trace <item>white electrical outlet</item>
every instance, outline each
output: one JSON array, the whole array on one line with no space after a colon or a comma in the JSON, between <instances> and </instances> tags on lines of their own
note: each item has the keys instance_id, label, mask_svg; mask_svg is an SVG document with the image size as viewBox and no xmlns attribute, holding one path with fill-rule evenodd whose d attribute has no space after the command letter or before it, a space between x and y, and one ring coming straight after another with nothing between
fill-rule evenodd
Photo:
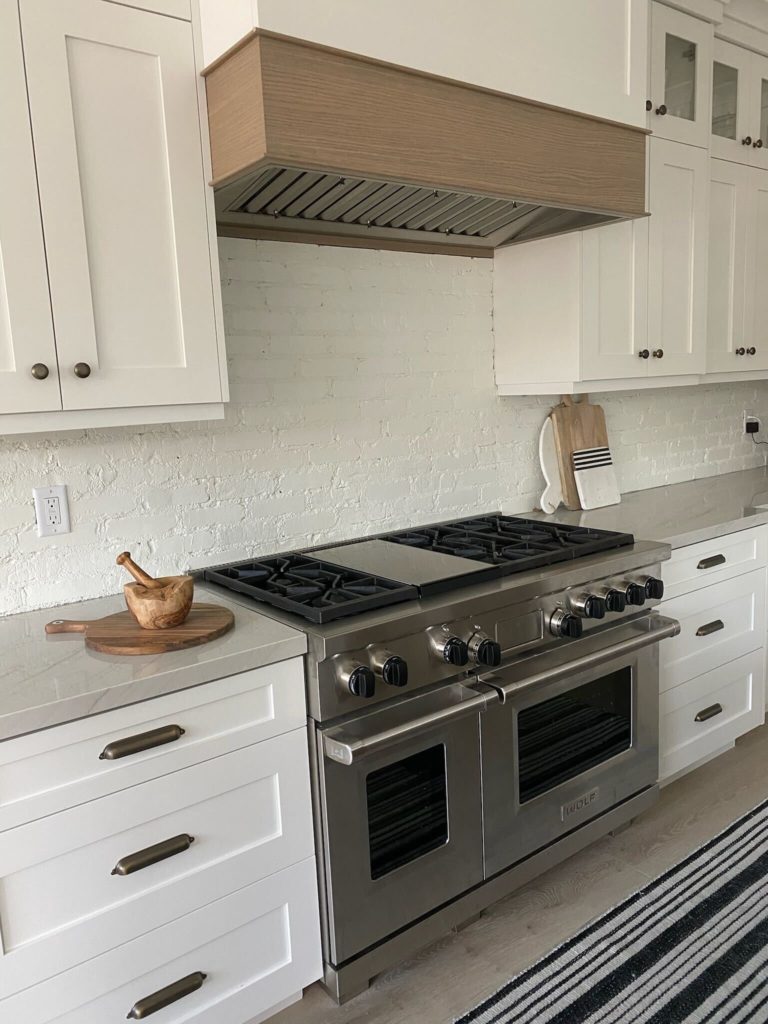
<instances>
[{"instance_id":1,"label":"white electrical outlet","mask_svg":"<svg viewBox=\"0 0 768 1024\"><path fill-rule=\"evenodd\" d=\"M66 485L55 485L50 487L34 488L33 492L38 532L38 536L47 536L67 533L71 531Z\"/></svg>"}]
</instances>

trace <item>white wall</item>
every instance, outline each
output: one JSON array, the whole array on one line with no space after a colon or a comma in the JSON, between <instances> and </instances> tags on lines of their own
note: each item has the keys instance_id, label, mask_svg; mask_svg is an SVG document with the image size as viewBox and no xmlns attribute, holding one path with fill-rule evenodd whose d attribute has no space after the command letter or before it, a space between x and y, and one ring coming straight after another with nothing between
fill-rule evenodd
<instances>
[{"instance_id":1,"label":"white wall","mask_svg":"<svg viewBox=\"0 0 768 1024\"><path fill-rule=\"evenodd\" d=\"M528 511L541 491L536 438L550 398L497 398L492 368L492 261L221 239L222 275L232 392L226 422L0 439L0 614L116 592L125 576L114 564L116 554L127 548L151 571L160 572L347 537L482 510ZM762 453L741 435L743 408L768 419L768 384L738 384L601 396L623 491L763 464ZM69 484L73 532L60 538L37 538L30 488L56 482Z\"/></svg>"}]
</instances>

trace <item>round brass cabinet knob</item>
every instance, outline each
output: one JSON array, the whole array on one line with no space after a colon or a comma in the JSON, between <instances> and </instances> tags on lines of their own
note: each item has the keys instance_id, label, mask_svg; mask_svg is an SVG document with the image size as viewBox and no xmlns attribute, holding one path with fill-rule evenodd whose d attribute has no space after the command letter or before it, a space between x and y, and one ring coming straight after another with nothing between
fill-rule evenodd
<instances>
[{"instance_id":1,"label":"round brass cabinet knob","mask_svg":"<svg viewBox=\"0 0 768 1024\"><path fill-rule=\"evenodd\" d=\"M746 351L744 347L739 347L735 349L735 353L737 356L741 356L745 355Z\"/></svg>"},{"instance_id":2,"label":"round brass cabinet knob","mask_svg":"<svg viewBox=\"0 0 768 1024\"><path fill-rule=\"evenodd\" d=\"M84 379L90 376L91 372L91 368L90 365L84 362L77 362L74 367L74 374L77 378Z\"/></svg>"},{"instance_id":3,"label":"round brass cabinet knob","mask_svg":"<svg viewBox=\"0 0 768 1024\"><path fill-rule=\"evenodd\" d=\"M31 368L31 375L37 380L45 380L49 375L49 369L47 365L43 363L35 363Z\"/></svg>"},{"instance_id":4,"label":"round brass cabinet knob","mask_svg":"<svg viewBox=\"0 0 768 1024\"><path fill-rule=\"evenodd\" d=\"M648 359L650 355L649 349L641 349L638 353L639 358L644 359Z\"/></svg>"},{"instance_id":5,"label":"round brass cabinet knob","mask_svg":"<svg viewBox=\"0 0 768 1024\"><path fill-rule=\"evenodd\" d=\"M764 143L762 139L757 139L753 144L753 148L763 148Z\"/></svg>"},{"instance_id":6,"label":"round brass cabinet knob","mask_svg":"<svg viewBox=\"0 0 768 1024\"><path fill-rule=\"evenodd\" d=\"M751 136L746 136L746 137L742 139L742 145L749 146L750 144L751 146L753 141Z\"/></svg>"},{"instance_id":7,"label":"round brass cabinet knob","mask_svg":"<svg viewBox=\"0 0 768 1024\"><path fill-rule=\"evenodd\" d=\"M756 348L752 346L753 347L748 347L746 351L747 355L752 356L756 354Z\"/></svg>"},{"instance_id":8,"label":"round brass cabinet knob","mask_svg":"<svg viewBox=\"0 0 768 1024\"><path fill-rule=\"evenodd\" d=\"M667 108L665 104L661 104L656 110L655 113L660 116L663 116L667 114Z\"/></svg>"},{"instance_id":9,"label":"round brass cabinet knob","mask_svg":"<svg viewBox=\"0 0 768 1024\"><path fill-rule=\"evenodd\" d=\"M652 354L654 358L662 358L664 354L663 349L655 349L657 350L653 350Z\"/></svg>"}]
</instances>

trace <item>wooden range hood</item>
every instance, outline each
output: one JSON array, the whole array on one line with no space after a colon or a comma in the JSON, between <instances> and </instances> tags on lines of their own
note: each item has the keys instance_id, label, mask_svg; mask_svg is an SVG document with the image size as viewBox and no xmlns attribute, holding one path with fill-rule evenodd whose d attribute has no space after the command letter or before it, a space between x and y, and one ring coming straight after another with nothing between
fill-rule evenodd
<instances>
[{"instance_id":1,"label":"wooden range hood","mask_svg":"<svg viewBox=\"0 0 768 1024\"><path fill-rule=\"evenodd\" d=\"M255 30L205 71L218 230L227 235L491 257L495 247L645 215L645 131L548 106L262 30Z\"/></svg>"}]
</instances>

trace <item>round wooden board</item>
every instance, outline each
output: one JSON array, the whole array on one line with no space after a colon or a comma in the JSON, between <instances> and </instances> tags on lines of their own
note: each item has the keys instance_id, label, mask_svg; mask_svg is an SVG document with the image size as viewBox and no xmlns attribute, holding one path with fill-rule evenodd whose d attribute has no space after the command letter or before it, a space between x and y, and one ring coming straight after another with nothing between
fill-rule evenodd
<instances>
[{"instance_id":1,"label":"round wooden board","mask_svg":"<svg viewBox=\"0 0 768 1024\"><path fill-rule=\"evenodd\" d=\"M141 628L128 610L88 622L67 624L68 628L51 629L47 632L79 632L84 634L86 647L101 653L133 656L165 653L204 644L221 636L234 626L234 614L229 610L217 604L194 603L184 623L177 627L153 630Z\"/></svg>"}]
</instances>

